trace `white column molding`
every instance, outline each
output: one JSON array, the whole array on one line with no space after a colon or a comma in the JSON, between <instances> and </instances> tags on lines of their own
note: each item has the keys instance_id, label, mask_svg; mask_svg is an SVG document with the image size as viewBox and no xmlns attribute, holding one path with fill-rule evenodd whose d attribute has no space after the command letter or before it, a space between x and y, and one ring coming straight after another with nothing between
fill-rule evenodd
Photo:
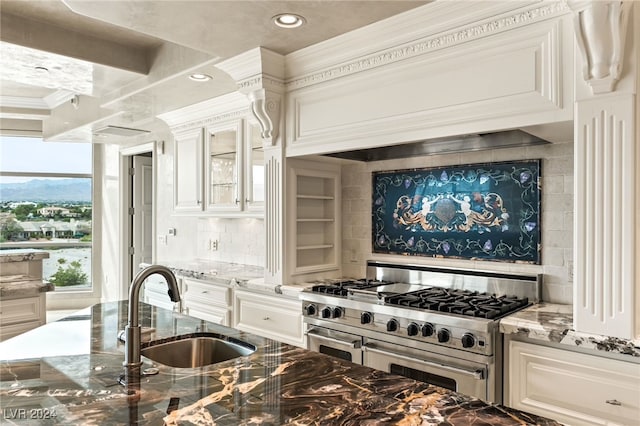
<instances>
[{"instance_id":1,"label":"white column molding","mask_svg":"<svg viewBox=\"0 0 640 426\"><path fill-rule=\"evenodd\" d=\"M582 57L582 75L584 79L590 86L594 94L610 92L615 90L615 85L621 75L623 63L624 43L631 3L622 1L584 0L569 0L568 5L574 13L574 27L576 38L576 42Z\"/></svg>"},{"instance_id":2,"label":"white column molding","mask_svg":"<svg viewBox=\"0 0 640 426\"><path fill-rule=\"evenodd\" d=\"M585 44L585 50L576 51L576 55L584 55L586 70L576 69L575 83L574 140L574 328L580 332L635 340L640 334L640 263L640 233L637 229L640 219L637 212L640 205L640 113L638 107L638 83L640 79L639 35L640 31L640 10L629 2L611 1L570 2L576 14L576 32L581 33L587 28L588 36L576 38L576 42ZM611 33L612 21L626 20L625 14L632 15L629 30ZM624 72L620 60L625 57Z\"/></svg>"},{"instance_id":3,"label":"white column molding","mask_svg":"<svg viewBox=\"0 0 640 426\"><path fill-rule=\"evenodd\" d=\"M265 249L265 282L276 284L285 284L285 232L284 228L285 218L284 192L286 187L284 182L285 170L285 158L282 145L265 148L265 230L266 234Z\"/></svg>"},{"instance_id":4,"label":"white column molding","mask_svg":"<svg viewBox=\"0 0 640 426\"><path fill-rule=\"evenodd\" d=\"M284 192L286 187L285 176L285 149L282 129L284 81L284 56L260 47L258 47L215 65L227 73L237 82L238 92L246 96L250 103L250 110L260 124L264 148L265 172L265 282L272 284L285 284L285 217Z\"/></svg>"},{"instance_id":5,"label":"white column molding","mask_svg":"<svg viewBox=\"0 0 640 426\"><path fill-rule=\"evenodd\" d=\"M574 231L575 257L574 262L575 272L574 325L578 331L629 339L635 337L634 322L636 288L635 282L638 254L634 231L637 227L635 206L638 196L636 184L637 166L637 144L635 140L635 95L623 94L577 102L575 126L575 220Z\"/></svg>"}]
</instances>

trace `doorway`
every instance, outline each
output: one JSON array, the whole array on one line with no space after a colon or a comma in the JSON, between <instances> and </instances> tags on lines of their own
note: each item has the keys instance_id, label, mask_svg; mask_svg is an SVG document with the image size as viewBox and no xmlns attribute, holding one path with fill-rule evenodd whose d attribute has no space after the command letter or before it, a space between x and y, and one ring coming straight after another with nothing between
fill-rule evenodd
<instances>
[{"instance_id":1,"label":"doorway","mask_svg":"<svg viewBox=\"0 0 640 426\"><path fill-rule=\"evenodd\" d=\"M121 237L120 250L122 254L120 271L121 281L119 292L119 298L125 300L128 296L129 284L137 273L141 263L153 263L155 258L154 254L155 222L155 164L156 142L151 142L143 145L121 149L121 208Z\"/></svg>"}]
</instances>

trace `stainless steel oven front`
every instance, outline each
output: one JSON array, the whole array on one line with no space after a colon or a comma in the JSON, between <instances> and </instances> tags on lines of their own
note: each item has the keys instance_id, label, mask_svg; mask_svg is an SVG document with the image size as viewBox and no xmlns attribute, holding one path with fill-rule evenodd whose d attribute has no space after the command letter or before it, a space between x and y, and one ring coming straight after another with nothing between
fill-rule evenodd
<instances>
[{"instance_id":1,"label":"stainless steel oven front","mask_svg":"<svg viewBox=\"0 0 640 426\"><path fill-rule=\"evenodd\" d=\"M363 356L363 365L390 373L404 376L488 401L495 401L493 366L487 360L483 363L463 358L458 358L450 354L446 355L419 349L412 348L365 337L362 348Z\"/></svg>"},{"instance_id":2,"label":"stainless steel oven front","mask_svg":"<svg viewBox=\"0 0 640 426\"><path fill-rule=\"evenodd\" d=\"M502 403L501 372L496 368L495 357L483 355L427 344L420 344L402 339L395 339L391 336L383 336L388 340L382 340L368 331L344 325L326 324L311 320L311 324L307 322L307 345L308 349L394 374L400 375L492 402Z\"/></svg>"},{"instance_id":3,"label":"stainless steel oven front","mask_svg":"<svg viewBox=\"0 0 640 426\"><path fill-rule=\"evenodd\" d=\"M358 364L362 364L362 338L358 335L342 332L318 326L312 326L306 331L308 349L329 355Z\"/></svg>"}]
</instances>

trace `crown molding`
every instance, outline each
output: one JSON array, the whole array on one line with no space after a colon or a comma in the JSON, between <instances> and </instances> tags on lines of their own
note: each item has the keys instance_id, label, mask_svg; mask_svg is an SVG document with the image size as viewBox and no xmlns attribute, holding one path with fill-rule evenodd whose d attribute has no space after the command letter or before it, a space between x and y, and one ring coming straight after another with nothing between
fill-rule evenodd
<instances>
[{"instance_id":1,"label":"crown molding","mask_svg":"<svg viewBox=\"0 0 640 426\"><path fill-rule=\"evenodd\" d=\"M331 65L310 73L301 75L289 75L286 81L286 90L294 90L416 57L435 51L451 47L520 27L566 14L570 12L565 2L536 2L531 5L477 21L477 12L466 12L463 20L473 22L456 28L425 36L390 48L388 47L360 57ZM397 21L392 18L384 21L380 29L374 24L364 28L363 34L369 34L368 44L375 46L388 45L389 30L399 28L410 17L413 23L417 18L405 12ZM302 54L293 53L287 57L287 71L294 72L303 57L309 59L309 53L313 52L323 58L331 57L330 51L334 49L347 50L344 46L336 46L336 39L330 40L331 44L323 44L319 49L306 51ZM463 5L455 3L444 2L437 5L439 13L444 14L447 6L451 9L445 12L450 14L458 10ZM426 18L425 14L434 10L430 4L416 10L415 14ZM495 2L489 2L488 6L482 10L485 14L495 10ZM437 19L439 14L429 15L427 22ZM508 7L509 2L501 3L501 7ZM423 28L429 28L429 25L422 21ZM522 2L513 3L522 7ZM449 19L447 23L451 24L453 20ZM492 5L494 9L487 8ZM416 35L415 31L410 33Z\"/></svg>"},{"instance_id":2,"label":"crown molding","mask_svg":"<svg viewBox=\"0 0 640 426\"><path fill-rule=\"evenodd\" d=\"M249 107L249 101L245 95L236 91L231 93L217 97L191 105L169 112L157 115L157 117L169 125L172 131L178 130L187 127L191 127L200 123L206 124L221 121L223 117L231 118L230 114L235 116L236 112L241 111L248 111Z\"/></svg>"}]
</instances>

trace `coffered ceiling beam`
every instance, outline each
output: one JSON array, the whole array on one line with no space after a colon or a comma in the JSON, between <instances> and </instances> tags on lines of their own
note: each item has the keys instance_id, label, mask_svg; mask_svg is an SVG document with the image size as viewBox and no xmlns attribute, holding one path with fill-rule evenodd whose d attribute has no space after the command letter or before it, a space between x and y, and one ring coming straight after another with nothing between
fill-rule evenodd
<instances>
[{"instance_id":1,"label":"coffered ceiling beam","mask_svg":"<svg viewBox=\"0 0 640 426\"><path fill-rule=\"evenodd\" d=\"M0 15L0 40L10 43L58 54L94 63L145 75L149 72L155 52L143 49L125 46L106 40L72 31L48 24L5 13Z\"/></svg>"}]
</instances>

